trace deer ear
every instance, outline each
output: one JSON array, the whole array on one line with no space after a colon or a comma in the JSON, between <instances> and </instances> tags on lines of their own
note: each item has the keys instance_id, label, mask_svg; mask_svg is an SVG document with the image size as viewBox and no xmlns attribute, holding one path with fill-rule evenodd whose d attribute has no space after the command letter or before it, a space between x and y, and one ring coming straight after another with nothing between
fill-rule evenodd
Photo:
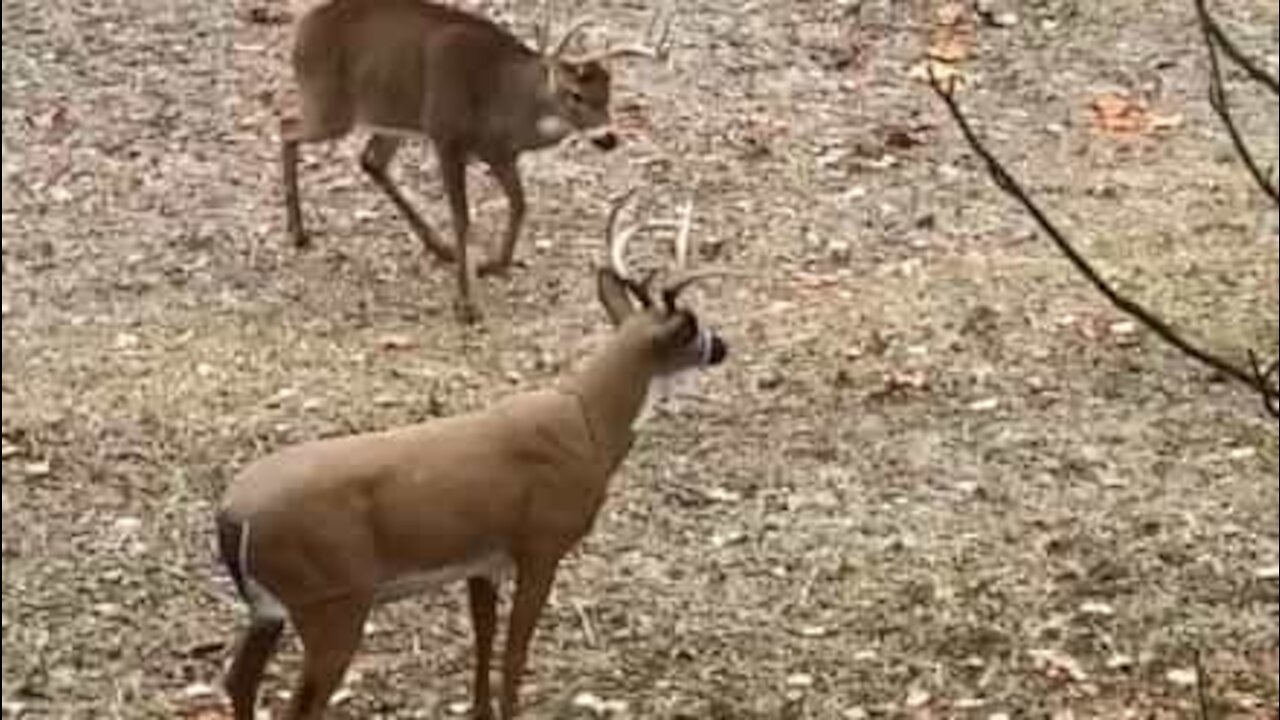
<instances>
[{"instance_id":1,"label":"deer ear","mask_svg":"<svg viewBox=\"0 0 1280 720\"><path fill-rule=\"evenodd\" d=\"M597 287L599 300L604 307L612 322L616 326L621 325L629 316L635 312L635 307L631 299L630 291L625 281L611 269L601 267L597 274Z\"/></svg>"}]
</instances>

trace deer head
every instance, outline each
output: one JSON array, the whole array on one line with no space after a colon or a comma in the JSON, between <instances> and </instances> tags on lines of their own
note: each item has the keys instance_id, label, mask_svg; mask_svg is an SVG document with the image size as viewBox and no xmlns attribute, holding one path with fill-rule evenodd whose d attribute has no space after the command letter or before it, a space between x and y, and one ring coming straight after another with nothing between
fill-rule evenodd
<instances>
[{"instance_id":1,"label":"deer head","mask_svg":"<svg viewBox=\"0 0 1280 720\"><path fill-rule=\"evenodd\" d=\"M612 59L631 56L662 60L669 54L671 21L669 13L655 13L644 43L630 44L576 56L569 55L567 50L592 21L584 17L572 23L553 47L550 41L550 3L545 3L543 21L538 32L540 51L546 71L550 104L556 111L545 116L543 131L545 135L567 134L573 131L582 132L599 150L610 151L618 145L618 138L610 128L611 75L604 63Z\"/></svg>"},{"instance_id":2,"label":"deer head","mask_svg":"<svg viewBox=\"0 0 1280 720\"><path fill-rule=\"evenodd\" d=\"M654 378L671 377L684 371L721 364L727 358L727 345L719 336L700 322L694 311L680 302L681 294L695 282L724 274L718 271L691 272L688 267L693 211L693 201L685 203L680 219L676 221L651 221L618 230L618 219L634 195L629 192L610 211L606 233L610 256L609 267L598 271L598 297L618 332L642 336L653 354ZM656 302L652 285L657 272L651 272L641 279L635 279L625 260L628 243L640 231L653 229L675 229L676 274L658 289Z\"/></svg>"}]
</instances>

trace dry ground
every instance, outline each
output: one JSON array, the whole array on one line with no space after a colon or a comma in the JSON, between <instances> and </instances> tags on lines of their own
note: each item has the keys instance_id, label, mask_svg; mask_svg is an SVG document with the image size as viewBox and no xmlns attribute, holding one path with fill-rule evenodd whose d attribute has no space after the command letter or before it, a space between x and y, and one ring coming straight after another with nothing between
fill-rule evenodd
<instances>
[{"instance_id":1,"label":"dry ground","mask_svg":"<svg viewBox=\"0 0 1280 720\"><path fill-rule=\"evenodd\" d=\"M4 1L3 46L3 694L5 718L182 718L199 707L198 686L215 682L240 615L212 552L210 513L225 480L248 459L290 441L399 423L471 407L570 369L607 330L590 285L607 198L637 185L666 207L696 191L704 252L752 276L705 287L696 302L732 342L732 361L645 430L593 535L566 565L535 648L528 718L590 717L571 702L580 692L625 702L628 718L1193 717L1194 691L1182 677L1203 648L1214 717L1277 717L1277 430L1249 397L1123 324L988 182L925 87L910 78L935 9L921 2L859 2L690 0L682 8L671 66L625 65L616 90L629 144L608 157L576 144L527 159L533 214L521 253L530 266L507 281L484 281L485 329L465 332L450 319L451 274L424 260L405 227L355 167L356 140L307 153L303 196L318 248L299 255L286 245L277 185L276 108L287 104L284 6L188 0ZM1274 213L1265 212L1204 101L1204 57L1187 2L1042 0L1015 5L1017 25L979 29L965 99L986 134L1114 278L1226 353L1277 346L1277 245ZM470 648L458 591L380 611L342 708L346 717L437 718L465 698ZM1090 98L1115 88L1137 93L1182 122L1153 136L1115 140L1089 128ZM1278 19L1274 1L1230 2L1229 26L1274 69ZM439 223L445 220L436 177L407 152L397 170ZM1237 95L1248 128L1274 158L1277 106ZM619 36L644 28L645 2L593 2ZM494 186L475 175L482 235L493 236L504 208ZM291 644L268 683L276 707L299 658ZM523 0L491 9L528 27L536 4Z\"/></svg>"}]
</instances>

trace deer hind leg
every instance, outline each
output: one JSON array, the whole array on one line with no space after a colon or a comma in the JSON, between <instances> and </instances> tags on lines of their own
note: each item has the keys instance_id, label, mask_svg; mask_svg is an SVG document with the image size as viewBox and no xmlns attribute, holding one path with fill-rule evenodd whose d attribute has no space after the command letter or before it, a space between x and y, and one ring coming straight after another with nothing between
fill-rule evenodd
<instances>
[{"instance_id":1,"label":"deer hind leg","mask_svg":"<svg viewBox=\"0 0 1280 720\"><path fill-rule=\"evenodd\" d=\"M287 720L321 720L332 696L340 686L343 677L361 641L365 622L372 604L371 596L331 603L294 613L293 622L301 638L304 650L302 675L293 695L286 716Z\"/></svg>"},{"instance_id":2,"label":"deer hind leg","mask_svg":"<svg viewBox=\"0 0 1280 720\"><path fill-rule=\"evenodd\" d=\"M238 642L234 658L225 678L225 688L232 702L235 720L253 720L258 691L266 665L274 654L284 629L284 620L275 618L254 617Z\"/></svg>"},{"instance_id":3,"label":"deer hind leg","mask_svg":"<svg viewBox=\"0 0 1280 720\"><path fill-rule=\"evenodd\" d=\"M406 220L426 251L442 261L449 262L455 258L452 250L412 206L392 181L388 172L389 165L401 143L401 139L390 135L374 133L370 138L361 154L360 163L363 170L393 203L401 215Z\"/></svg>"},{"instance_id":4,"label":"deer hind leg","mask_svg":"<svg viewBox=\"0 0 1280 720\"><path fill-rule=\"evenodd\" d=\"M489 163L491 171L507 198L509 208L508 221L501 245L496 254L479 267L479 275L505 275L514 262L514 251L527 211L526 200L516 158L512 157Z\"/></svg>"},{"instance_id":5,"label":"deer hind leg","mask_svg":"<svg viewBox=\"0 0 1280 720\"><path fill-rule=\"evenodd\" d=\"M473 687L473 720L492 720L492 702L489 671L492 659L494 639L496 633L497 589L491 580L481 577L468 578L469 605L475 638L475 671Z\"/></svg>"},{"instance_id":6,"label":"deer hind leg","mask_svg":"<svg viewBox=\"0 0 1280 720\"><path fill-rule=\"evenodd\" d=\"M340 93L342 88L334 86L326 88L310 87L303 90L303 110L301 119L291 118L282 119L280 126L282 176L286 208L287 230L296 248L304 248L310 246L310 239L304 228L299 197L297 169L301 145L337 139L348 133L354 125L349 103Z\"/></svg>"},{"instance_id":7,"label":"deer hind leg","mask_svg":"<svg viewBox=\"0 0 1280 720\"><path fill-rule=\"evenodd\" d=\"M511 610L503 662L503 683L499 706L502 720L514 720L518 707L518 692L526 665L529 645L548 598L558 563L558 559L539 558L521 561L517 566L516 588Z\"/></svg>"}]
</instances>

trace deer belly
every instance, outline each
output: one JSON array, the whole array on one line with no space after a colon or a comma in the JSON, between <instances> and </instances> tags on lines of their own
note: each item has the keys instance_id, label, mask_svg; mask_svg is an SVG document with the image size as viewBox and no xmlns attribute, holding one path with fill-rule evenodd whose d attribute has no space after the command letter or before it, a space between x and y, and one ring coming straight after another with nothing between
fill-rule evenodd
<instances>
[{"instance_id":1,"label":"deer belly","mask_svg":"<svg viewBox=\"0 0 1280 720\"><path fill-rule=\"evenodd\" d=\"M392 602L408 597L422 594L440 587L473 577L483 577L496 584L500 583L513 566L511 558L505 554L498 552L439 568L400 575L380 585L377 590L376 600L380 604Z\"/></svg>"}]
</instances>

